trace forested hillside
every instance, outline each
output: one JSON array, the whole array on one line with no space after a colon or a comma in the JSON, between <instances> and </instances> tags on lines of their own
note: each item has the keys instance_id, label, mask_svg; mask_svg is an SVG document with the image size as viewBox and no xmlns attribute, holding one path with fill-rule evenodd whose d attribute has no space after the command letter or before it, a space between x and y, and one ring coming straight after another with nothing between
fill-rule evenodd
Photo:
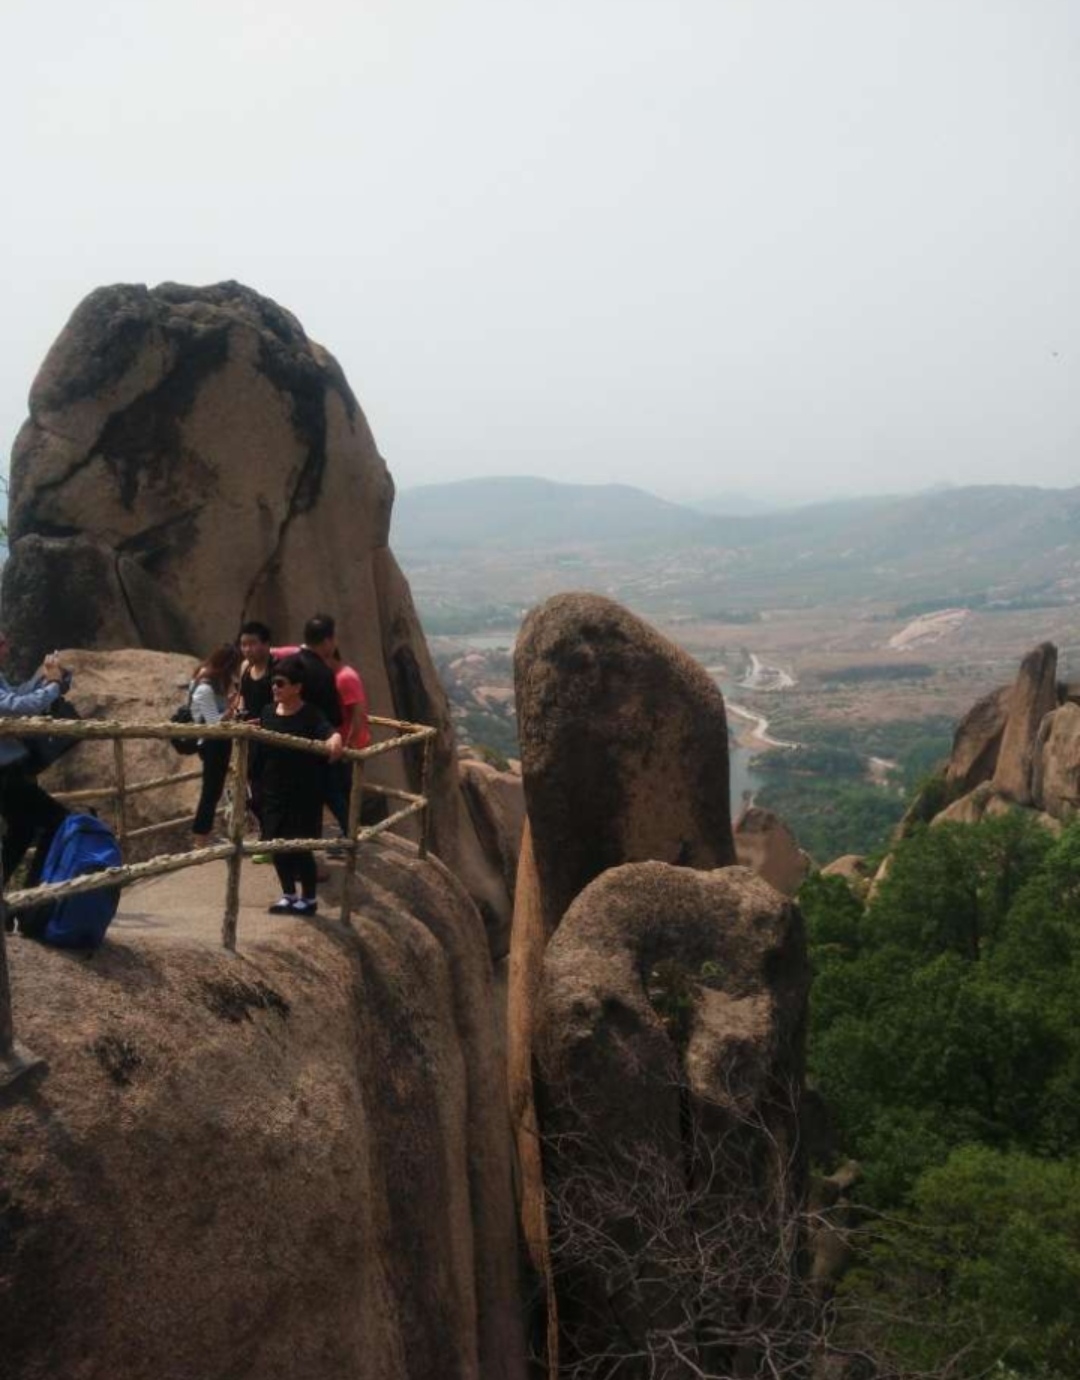
<instances>
[{"instance_id":1,"label":"forested hillside","mask_svg":"<svg viewBox=\"0 0 1080 1380\"><path fill-rule=\"evenodd\" d=\"M1080 1372L1080 930L1080 824L1069 825L1057 840L1039 824L1015 813L976 825L946 825L922 830L897 846L886 881L865 908L840 878L815 877L801 891L814 965L808 1069L833 1121L833 1160L852 1158L861 1166L855 1265L840 1282L840 1305L852 1304L862 1343L898 1358L908 1373L1016 1376L1028 1380L1073 1380Z\"/></svg>"}]
</instances>

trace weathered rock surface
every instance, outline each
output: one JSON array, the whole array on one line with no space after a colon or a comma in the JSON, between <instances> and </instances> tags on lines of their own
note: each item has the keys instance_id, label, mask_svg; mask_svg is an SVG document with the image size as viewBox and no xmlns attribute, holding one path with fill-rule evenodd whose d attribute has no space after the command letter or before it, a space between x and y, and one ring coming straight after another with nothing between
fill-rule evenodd
<instances>
[{"instance_id":1,"label":"weathered rock surface","mask_svg":"<svg viewBox=\"0 0 1080 1380\"><path fill-rule=\"evenodd\" d=\"M1057 649L1052 643L1042 643L1025 656L1010 695L1008 716L992 781L995 791L1022 805L1032 804L1032 776L1035 742L1043 718L1057 707Z\"/></svg>"},{"instance_id":2,"label":"weathered rock surface","mask_svg":"<svg viewBox=\"0 0 1080 1380\"><path fill-rule=\"evenodd\" d=\"M1013 686L1002 686L980 699L964 717L955 731L952 749L946 772L946 780L953 792L962 794L993 778L996 769L1013 690Z\"/></svg>"},{"instance_id":3,"label":"weathered rock surface","mask_svg":"<svg viewBox=\"0 0 1080 1380\"><path fill-rule=\"evenodd\" d=\"M61 651L62 660L74 673L73 687L68 697L83 718L138 722L160 722L167 720L184 699L194 663L190 656L142 650L99 652L76 649ZM53 792L82 791L115 785L114 745L106 741L87 741L74 748L41 778L43 786ZM126 740L123 747L125 780L128 787L200 768L199 757L180 757L166 740ZM194 814L199 788L198 780L128 796L126 811L128 829ZM101 816L115 825L113 807L99 803ZM125 854L131 861L138 851L129 847ZM157 851L162 851L162 836L156 836Z\"/></svg>"},{"instance_id":4,"label":"weathered rock surface","mask_svg":"<svg viewBox=\"0 0 1080 1380\"><path fill-rule=\"evenodd\" d=\"M513 897L518 865L518 860L525 817L525 806L522 780L519 774L499 770L484 761L463 758L459 763L463 794L478 837L481 841L485 857L499 860L508 891Z\"/></svg>"},{"instance_id":5,"label":"weathered rock surface","mask_svg":"<svg viewBox=\"0 0 1080 1380\"><path fill-rule=\"evenodd\" d=\"M1020 806L1011 798L996 791L991 783L985 782L938 813L931 822L932 826L947 823L973 824L985 818L992 818L1020 810L1024 812L1055 834L1061 831L1061 821L1049 813L1029 806Z\"/></svg>"},{"instance_id":6,"label":"weathered rock surface","mask_svg":"<svg viewBox=\"0 0 1080 1380\"><path fill-rule=\"evenodd\" d=\"M702 869L726 866L735 860L730 817L727 727L722 696L702 666L616 603L592 594L557 595L528 614L515 648L515 682L523 779L546 929L550 935L577 894L605 870L625 863L650 859Z\"/></svg>"},{"instance_id":7,"label":"weathered rock surface","mask_svg":"<svg viewBox=\"0 0 1080 1380\"><path fill-rule=\"evenodd\" d=\"M852 854L840 857L821 869L821 876L839 876L847 883L850 890L861 900L866 900L873 881L873 874L864 856Z\"/></svg>"},{"instance_id":8,"label":"weathered rock surface","mask_svg":"<svg viewBox=\"0 0 1080 1380\"><path fill-rule=\"evenodd\" d=\"M1080 705L1069 701L1045 717L1041 723L1034 752L1033 795L1037 803L1048 813L1062 820L1080 810Z\"/></svg>"},{"instance_id":9,"label":"weathered rock surface","mask_svg":"<svg viewBox=\"0 0 1080 1380\"><path fill-rule=\"evenodd\" d=\"M802 923L797 909L747 869L735 867L706 873L645 862L610 870L577 896L548 946L536 1049L556 1236L557 1284L565 1364L608 1343L633 1352L651 1329L678 1331L700 1365L689 1314L704 1301L694 1293L702 1243L721 1240L729 1261L773 1258L782 1208L798 1202L804 1186L797 1125L808 979ZM711 1295L712 1323L722 1331L721 1313L748 1304L738 1293L764 1283L763 1276L741 1280L733 1267L724 1288ZM588 1215L596 1248L577 1251L573 1231L559 1240L560 1204ZM641 1267L620 1276L605 1253L613 1241ZM643 1364L628 1363L627 1376L649 1373ZM668 1223L657 1237L654 1207ZM739 1201L738 1226L724 1215Z\"/></svg>"},{"instance_id":10,"label":"weathered rock surface","mask_svg":"<svg viewBox=\"0 0 1080 1380\"><path fill-rule=\"evenodd\" d=\"M798 845L794 835L781 818L771 811L755 806L748 806L740 814L733 828L734 843L739 864L748 867L784 895L793 896L809 874L811 865L809 857Z\"/></svg>"},{"instance_id":11,"label":"weathered rock surface","mask_svg":"<svg viewBox=\"0 0 1080 1380\"><path fill-rule=\"evenodd\" d=\"M318 610L336 615L343 654L362 670L373 713L437 725L431 782L433 845L481 905L495 952L505 951L512 905L498 859L486 859L459 793L451 720L406 584L387 546L394 486L361 409L334 357L308 338L296 318L272 301L235 282L208 287L123 285L97 289L79 306L49 353L30 391L30 416L16 441L11 468L10 555L3 576L3 620L27 672L52 647L143 648L201 655L235 634L243 618L263 618L281 641L299 638L305 619ZM406 765L397 753L380 757L369 767L371 781L398 788L420 785L419 753Z\"/></svg>"},{"instance_id":12,"label":"weathered rock surface","mask_svg":"<svg viewBox=\"0 0 1080 1380\"><path fill-rule=\"evenodd\" d=\"M44 1080L0 1108L0 1237L0 1354L11 1379L204 1380L208 1376L303 1376L310 1380L427 1380L431 1377L519 1380L524 1375L504 1083L493 1037L490 957L476 909L442 866L419 863L403 843L367 848L361 916L354 933L329 920L299 925L287 944L270 940L237 956L180 940L108 941L93 962L17 939L10 944L18 1029L50 1066Z\"/></svg>"}]
</instances>

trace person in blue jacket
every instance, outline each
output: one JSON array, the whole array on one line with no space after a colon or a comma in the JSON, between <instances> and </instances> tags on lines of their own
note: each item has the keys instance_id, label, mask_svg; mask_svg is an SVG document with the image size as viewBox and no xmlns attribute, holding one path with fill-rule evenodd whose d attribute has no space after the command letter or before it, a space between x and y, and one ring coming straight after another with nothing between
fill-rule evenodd
<instances>
[{"instance_id":1,"label":"person in blue jacket","mask_svg":"<svg viewBox=\"0 0 1080 1380\"><path fill-rule=\"evenodd\" d=\"M20 738L0 735L0 817L3 821L2 864L3 884L7 883L32 843L44 847L67 814L65 808L47 793L26 770L27 750ZM70 687L71 677L54 654L47 657L35 677L15 687L0 673L0 717L22 717L46 715L53 703ZM4 663L11 648L7 637L0 631L0 668Z\"/></svg>"}]
</instances>

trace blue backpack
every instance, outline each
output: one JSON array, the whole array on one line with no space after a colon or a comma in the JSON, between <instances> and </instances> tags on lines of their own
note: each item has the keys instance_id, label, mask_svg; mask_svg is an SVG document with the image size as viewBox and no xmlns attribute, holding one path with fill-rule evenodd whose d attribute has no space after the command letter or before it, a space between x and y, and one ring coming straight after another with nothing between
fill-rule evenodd
<instances>
[{"instance_id":1,"label":"blue backpack","mask_svg":"<svg viewBox=\"0 0 1080 1380\"><path fill-rule=\"evenodd\" d=\"M40 877L41 882L60 882L122 864L120 849L112 830L95 816L87 814L70 814L61 824L50 845ZM55 903L46 912L44 923L34 927L34 936L51 945L64 948L95 948L100 945L119 905L120 887L103 889L63 899Z\"/></svg>"}]
</instances>

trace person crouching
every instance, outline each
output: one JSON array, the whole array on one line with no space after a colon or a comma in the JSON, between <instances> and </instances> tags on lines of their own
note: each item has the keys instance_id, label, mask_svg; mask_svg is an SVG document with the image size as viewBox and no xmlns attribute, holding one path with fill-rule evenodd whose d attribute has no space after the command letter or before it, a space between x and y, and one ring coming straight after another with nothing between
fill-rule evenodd
<instances>
[{"instance_id":1,"label":"person crouching","mask_svg":"<svg viewBox=\"0 0 1080 1380\"><path fill-rule=\"evenodd\" d=\"M318 838L321 834L326 760L318 755L263 743L259 745L261 788L261 839ZM341 759L343 740L320 709L304 700L305 668L299 656L287 656L275 665L271 679L273 703L263 709L259 726L269 731L327 743L331 762ZM313 915L317 911L315 858L309 850L292 853L274 853L274 864L283 891L280 899L268 908L271 914Z\"/></svg>"}]
</instances>

